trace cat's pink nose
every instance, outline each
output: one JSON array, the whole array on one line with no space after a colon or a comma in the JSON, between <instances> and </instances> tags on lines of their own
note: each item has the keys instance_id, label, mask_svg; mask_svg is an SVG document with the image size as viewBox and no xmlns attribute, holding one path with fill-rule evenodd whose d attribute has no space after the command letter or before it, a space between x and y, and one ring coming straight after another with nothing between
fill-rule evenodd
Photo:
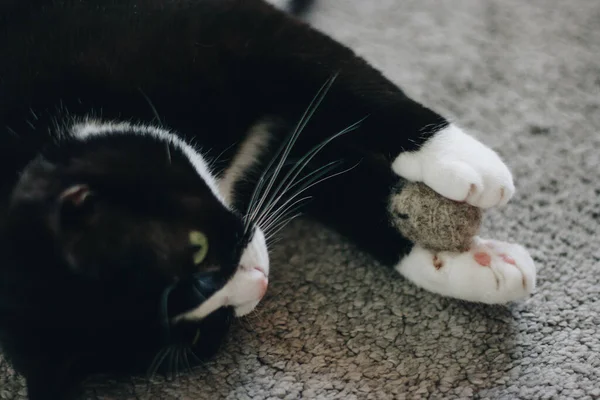
<instances>
[{"instance_id":1,"label":"cat's pink nose","mask_svg":"<svg viewBox=\"0 0 600 400\"><path fill-rule=\"evenodd\" d=\"M269 281L268 279L268 275L266 272L266 268L258 265L243 265L239 265L244 271L245 276L249 279L248 284L249 282L248 289L253 288L249 291L255 294L255 300L260 300L266 293L268 286Z\"/></svg>"},{"instance_id":2,"label":"cat's pink nose","mask_svg":"<svg viewBox=\"0 0 600 400\"><path fill-rule=\"evenodd\" d=\"M266 293L268 286L268 277L266 273L264 268L259 266L255 266L248 270L256 275L255 276L258 292L258 300L262 299Z\"/></svg>"},{"instance_id":3,"label":"cat's pink nose","mask_svg":"<svg viewBox=\"0 0 600 400\"><path fill-rule=\"evenodd\" d=\"M259 299L262 299L265 295L267 291L268 287L268 280L265 274L265 278L260 281L260 288Z\"/></svg>"}]
</instances>

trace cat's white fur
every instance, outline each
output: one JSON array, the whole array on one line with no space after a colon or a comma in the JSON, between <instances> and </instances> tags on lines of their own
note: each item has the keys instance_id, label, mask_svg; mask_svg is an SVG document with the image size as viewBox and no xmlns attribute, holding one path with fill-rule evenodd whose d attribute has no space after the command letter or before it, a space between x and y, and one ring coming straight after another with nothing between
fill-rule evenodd
<instances>
[{"instance_id":1,"label":"cat's white fur","mask_svg":"<svg viewBox=\"0 0 600 400\"><path fill-rule=\"evenodd\" d=\"M455 125L451 124L446 128L438 132L416 152L405 152L398 156L393 163L392 168L399 175L409 180L423 182L440 194L452 200L463 201L481 208L487 208L506 204L514 194L515 190L512 176L508 168L496 153L491 149L463 131Z\"/></svg>"},{"instance_id":2,"label":"cat's white fur","mask_svg":"<svg viewBox=\"0 0 600 400\"><path fill-rule=\"evenodd\" d=\"M260 154L264 151L269 141L271 124L266 121L257 124L252 127L244 141L240 146L230 165L225 171L218 181L219 190L227 203L232 205L234 194L235 184L241 180L243 180L245 175L256 163Z\"/></svg>"},{"instance_id":3,"label":"cat's white fur","mask_svg":"<svg viewBox=\"0 0 600 400\"><path fill-rule=\"evenodd\" d=\"M238 269L226 285L197 308L179 317L186 319L201 319L222 306L233 306L237 316L244 315L252 311L258 304L265 293L268 284L269 264L269 257L265 237L260 228L256 227L253 237L243 252ZM136 125L125 122L103 122L95 120L86 120L72 126L71 132L73 137L83 140L91 136L117 134L138 134L147 135L169 144L180 150L188 158L200 177L205 181L217 199L228 208L230 194L221 192L221 188L201 153L192 146L170 131L154 126ZM233 185L238 178L240 169L246 166L253 158L253 154L248 154L246 158L241 158L229 168L233 177L224 176ZM256 153L259 147L257 142L249 149ZM260 137L260 130L258 125L256 133Z\"/></svg>"},{"instance_id":4,"label":"cat's white fur","mask_svg":"<svg viewBox=\"0 0 600 400\"><path fill-rule=\"evenodd\" d=\"M438 254L415 245L409 255L403 258L396 267L398 271L418 286L440 294L470 301L489 303L502 303L527 297L535 289L536 273L534 262L524 248L518 245L475 238L470 251L462 253L442 252ZM467 202L475 206L483 208L506 204L514 194L515 189L512 176L508 168L494 151L454 125L450 125L437 133L417 151L399 154L391 166L397 174L409 180L423 182L442 195L454 200ZM478 258L489 258L489 262L479 263Z\"/></svg>"},{"instance_id":5,"label":"cat's white fur","mask_svg":"<svg viewBox=\"0 0 600 400\"><path fill-rule=\"evenodd\" d=\"M418 286L435 293L468 301L492 304L501 304L527 297L536 286L536 273L534 263L526 250L520 245L491 240L484 240L476 237L470 250L462 253L441 252L434 253L419 246L415 246L409 255L402 259L396 268L400 273ZM476 254L489 254L489 265L483 266L476 261ZM504 260L507 255L511 263Z\"/></svg>"}]
</instances>

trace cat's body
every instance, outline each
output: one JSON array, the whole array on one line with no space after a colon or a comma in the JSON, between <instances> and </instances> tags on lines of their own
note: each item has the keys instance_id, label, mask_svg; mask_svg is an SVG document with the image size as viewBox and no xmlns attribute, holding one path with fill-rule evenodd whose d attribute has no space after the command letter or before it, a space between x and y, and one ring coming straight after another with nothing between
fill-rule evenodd
<instances>
[{"instance_id":1,"label":"cat's body","mask_svg":"<svg viewBox=\"0 0 600 400\"><path fill-rule=\"evenodd\" d=\"M0 168L3 265L0 271L0 341L12 362L27 378L31 398L62 397L73 381L89 373L116 370L127 373L145 365L165 346L184 345L201 357L214 353L232 317L250 312L265 294L269 269L266 241L299 207L343 233L383 263L393 266L419 286L442 294L473 301L500 303L528 295L535 285L535 269L525 250L518 246L476 239L468 252L435 254L408 241L394 227L389 206L400 177L424 182L440 194L484 208L507 203L514 191L511 174L495 153L434 112L409 99L397 87L345 47L259 0L90 0L4 2L0 11Z\"/></svg>"}]
</instances>

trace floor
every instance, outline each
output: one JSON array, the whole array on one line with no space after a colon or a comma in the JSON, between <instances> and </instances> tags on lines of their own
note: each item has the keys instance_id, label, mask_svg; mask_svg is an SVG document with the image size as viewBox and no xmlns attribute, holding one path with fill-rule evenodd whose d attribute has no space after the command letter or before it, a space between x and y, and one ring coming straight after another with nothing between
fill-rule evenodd
<instances>
[{"instance_id":1,"label":"floor","mask_svg":"<svg viewBox=\"0 0 600 400\"><path fill-rule=\"evenodd\" d=\"M272 256L273 274L270 291L256 315L237 323L228 345L216 360L173 382L133 380L129 383L97 382L88 389L89 399L390 399L395 398L600 399L600 3L596 0L485 0L319 0L310 22L360 53L415 98L453 119L497 150L513 170L519 192L507 207L485 213L484 236L519 242L529 249L539 268L538 287L531 299L506 306L480 306L447 299L422 291L375 262L334 233L308 221L299 221L286 230ZM0 399L24 399L21 381L4 365L0 365Z\"/></svg>"}]
</instances>

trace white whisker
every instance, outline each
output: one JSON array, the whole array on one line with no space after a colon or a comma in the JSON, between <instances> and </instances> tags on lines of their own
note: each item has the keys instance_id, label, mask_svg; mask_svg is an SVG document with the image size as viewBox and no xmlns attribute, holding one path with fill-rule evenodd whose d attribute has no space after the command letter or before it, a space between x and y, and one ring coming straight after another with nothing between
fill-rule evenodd
<instances>
[{"instance_id":1,"label":"white whisker","mask_svg":"<svg viewBox=\"0 0 600 400\"><path fill-rule=\"evenodd\" d=\"M250 201L254 204L254 199L263 189L265 182L265 177L269 172L278 157L281 154L279 161L268 183L266 188L257 203L253 205L253 209L249 208L247 213L248 217L248 221L253 221L260 210L264 201L269 194L271 189L300 134L308 123L325 97L337 77L337 73L325 83L319 90L316 95L312 100L296 127L288 142L280 149L275 157L271 161L261 176Z\"/></svg>"},{"instance_id":2,"label":"white whisker","mask_svg":"<svg viewBox=\"0 0 600 400\"><path fill-rule=\"evenodd\" d=\"M330 175L302 187L287 200L279 209L292 201L301 194L314 186L327 180L348 172L358 166L360 162L347 169ZM298 202L293 202L292 206L297 203ZM303 198L298 201L306 199L307 198ZM261 226L260 224L257 225Z\"/></svg>"},{"instance_id":3,"label":"white whisker","mask_svg":"<svg viewBox=\"0 0 600 400\"><path fill-rule=\"evenodd\" d=\"M314 157L327 145L332 141L339 137L357 129L366 117L330 137L314 147L300 159L296 165L288 172L274 191L266 205L259 215L254 217L259 222L267 212L286 194L289 189L295 185L295 182L298 177Z\"/></svg>"}]
</instances>

